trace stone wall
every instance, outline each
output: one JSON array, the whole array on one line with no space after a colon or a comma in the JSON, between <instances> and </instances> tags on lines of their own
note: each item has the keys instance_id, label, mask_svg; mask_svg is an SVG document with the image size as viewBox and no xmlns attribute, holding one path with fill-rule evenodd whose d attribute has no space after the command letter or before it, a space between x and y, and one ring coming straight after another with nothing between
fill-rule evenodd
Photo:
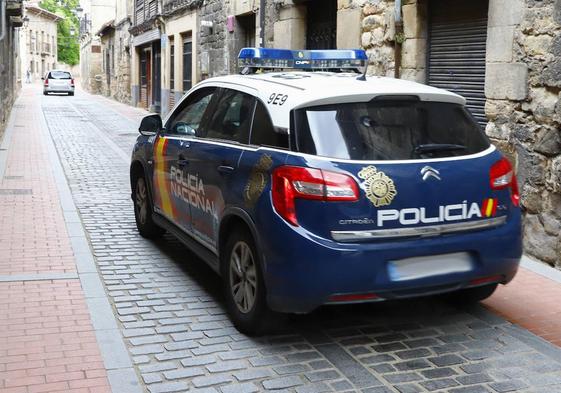
<instances>
[{"instance_id":1,"label":"stone wall","mask_svg":"<svg viewBox=\"0 0 561 393\"><path fill-rule=\"evenodd\" d=\"M493 141L515 161L525 214L525 252L561 269L561 0L555 0L511 0L491 1L490 14L490 37L495 36L499 44L488 47L488 60L486 94L487 98L486 111L489 121L486 131Z\"/></svg>"},{"instance_id":2,"label":"stone wall","mask_svg":"<svg viewBox=\"0 0 561 393\"><path fill-rule=\"evenodd\" d=\"M115 68L112 75L111 88L111 97L121 102L130 104L132 99L131 96L131 37L128 30L131 26L130 19L126 18L115 26L114 40L113 44L115 49L115 61L114 59Z\"/></svg>"},{"instance_id":3,"label":"stone wall","mask_svg":"<svg viewBox=\"0 0 561 393\"><path fill-rule=\"evenodd\" d=\"M0 135L0 142L2 139L2 135L8 121L12 106L19 90L20 84L17 78L19 65L19 50L18 35L13 24L10 21L10 16L6 16L2 23L6 23L6 34L0 44Z\"/></svg>"},{"instance_id":4,"label":"stone wall","mask_svg":"<svg viewBox=\"0 0 561 393\"><path fill-rule=\"evenodd\" d=\"M227 10L230 4L230 0L219 1L215 0L213 1L205 2L205 5L201 6L198 12L200 21L211 21L213 24L212 28L205 27L200 29L198 33L198 46L200 79L205 79L209 77L228 74L230 71L230 51L227 40L229 39L226 27Z\"/></svg>"}]
</instances>

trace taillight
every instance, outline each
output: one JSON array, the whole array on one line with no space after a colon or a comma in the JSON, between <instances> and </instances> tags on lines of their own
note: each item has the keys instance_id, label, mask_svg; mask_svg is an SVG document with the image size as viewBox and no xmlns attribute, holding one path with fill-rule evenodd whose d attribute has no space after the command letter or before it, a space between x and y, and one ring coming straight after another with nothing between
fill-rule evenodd
<instances>
[{"instance_id":1,"label":"taillight","mask_svg":"<svg viewBox=\"0 0 561 393\"><path fill-rule=\"evenodd\" d=\"M287 166L281 166L274 170L272 176L272 195L273 205L276 211L286 220L294 226L298 226L295 208L295 199L299 198L302 199L328 201L356 201L359 197L358 185L353 178L345 174L310 168Z\"/></svg>"},{"instance_id":2,"label":"taillight","mask_svg":"<svg viewBox=\"0 0 561 393\"><path fill-rule=\"evenodd\" d=\"M47 77L44 81L44 86L48 86L49 85L48 80L48 79Z\"/></svg>"},{"instance_id":3,"label":"taillight","mask_svg":"<svg viewBox=\"0 0 561 393\"><path fill-rule=\"evenodd\" d=\"M74 83L74 79L71 79L71 86L74 87L75 81Z\"/></svg>"},{"instance_id":4,"label":"taillight","mask_svg":"<svg viewBox=\"0 0 561 393\"><path fill-rule=\"evenodd\" d=\"M490 185L493 190L501 190L509 187L511 191L511 198L512 202L515 206L519 206L519 201L520 199L518 186L515 174L512 165L507 159L503 157L493 165L490 170Z\"/></svg>"}]
</instances>

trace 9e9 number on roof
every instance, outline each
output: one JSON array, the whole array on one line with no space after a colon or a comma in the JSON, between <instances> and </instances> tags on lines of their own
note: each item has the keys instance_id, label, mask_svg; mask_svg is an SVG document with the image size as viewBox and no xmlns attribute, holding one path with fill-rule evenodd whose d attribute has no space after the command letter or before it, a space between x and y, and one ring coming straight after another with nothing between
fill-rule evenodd
<instances>
[{"instance_id":1,"label":"9e9 number on roof","mask_svg":"<svg viewBox=\"0 0 561 393\"><path fill-rule=\"evenodd\" d=\"M277 105L281 106L285 103L289 96L281 93L272 93L267 102L267 104L273 105Z\"/></svg>"}]
</instances>

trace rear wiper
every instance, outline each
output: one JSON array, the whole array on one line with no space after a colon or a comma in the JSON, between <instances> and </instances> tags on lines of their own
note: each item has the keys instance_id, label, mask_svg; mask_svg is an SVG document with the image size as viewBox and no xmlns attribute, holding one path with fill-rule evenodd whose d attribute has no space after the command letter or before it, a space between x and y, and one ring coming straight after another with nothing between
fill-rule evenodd
<instances>
[{"instance_id":1,"label":"rear wiper","mask_svg":"<svg viewBox=\"0 0 561 393\"><path fill-rule=\"evenodd\" d=\"M429 152L450 151L461 150L465 150L466 146L455 144L422 144L415 147L414 152L420 154Z\"/></svg>"}]
</instances>

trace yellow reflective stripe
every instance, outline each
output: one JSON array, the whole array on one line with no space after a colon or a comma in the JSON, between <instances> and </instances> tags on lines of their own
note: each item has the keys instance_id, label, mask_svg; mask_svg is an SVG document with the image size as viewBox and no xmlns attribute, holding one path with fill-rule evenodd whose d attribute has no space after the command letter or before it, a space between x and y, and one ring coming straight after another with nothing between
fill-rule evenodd
<instances>
[{"instance_id":1,"label":"yellow reflective stripe","mask_svg":"<svg viewBox=\"0 0 561 393\"><path fill-rule=\"evenodd\" d=\"M489 199L487 200L486 215L488 217L490 217L492 213L494 205L494 201L493 199Z\"/></svg>"},{"instance_id":2,"label":"yellow reflective stripe","mask_svg":"<svg viewBox=\"0 0 561 393\"><path fill-rule=\"evenodd\" d=\"M168 184L166 182L166 168L165 161L164 150L166 143L165 138L159 138L156 148L156 174L157 188L160 193L161 207L164 214L170 218L174 219L172 203L171 202Z\"/></svg>"}]
</instances>

